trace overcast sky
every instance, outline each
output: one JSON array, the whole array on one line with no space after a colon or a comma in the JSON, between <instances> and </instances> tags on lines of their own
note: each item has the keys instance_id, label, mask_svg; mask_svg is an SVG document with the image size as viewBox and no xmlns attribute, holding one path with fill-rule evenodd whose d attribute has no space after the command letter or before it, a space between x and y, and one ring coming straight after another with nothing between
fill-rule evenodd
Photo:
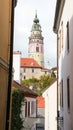
<instances>
[{"instance_id":1,"label":"overcast sky","mask_svg":"<svg viewBox=\"0 0 73 130\"><path fill-rule=\"evenodd\" d=\"M28 37L30 36L32 24L33 24L33 20L35 16L35 12L37 9L37 15L39 19L42 31L42 34L44 38L44 55L45 67L49 67L50 64L50 68L56 66L56 45L57 47L56 38L56 34L54 34L53 29L54 20L55 12L56 0L18 0L18 1L17 5L15 9L15 13L14 30L14 51L18 51L18 50L22 52L22 57L28 57L28 44L29 40Z\"/></svg>"}]
</instances>

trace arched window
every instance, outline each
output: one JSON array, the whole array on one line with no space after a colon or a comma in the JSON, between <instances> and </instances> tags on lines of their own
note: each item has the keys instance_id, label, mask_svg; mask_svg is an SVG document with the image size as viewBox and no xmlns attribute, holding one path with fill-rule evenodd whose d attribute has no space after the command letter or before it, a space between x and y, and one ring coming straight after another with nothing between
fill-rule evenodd
<instances>
[{"instance_id":1,"label":"arched window","mask_svg":"<svg viewBox=\"0 0 73 130\"><path fill-rule=\"evenodd\" d=\"M39 46L36 47L36 52L39 52Z\"/></svg>"}]
</instances>

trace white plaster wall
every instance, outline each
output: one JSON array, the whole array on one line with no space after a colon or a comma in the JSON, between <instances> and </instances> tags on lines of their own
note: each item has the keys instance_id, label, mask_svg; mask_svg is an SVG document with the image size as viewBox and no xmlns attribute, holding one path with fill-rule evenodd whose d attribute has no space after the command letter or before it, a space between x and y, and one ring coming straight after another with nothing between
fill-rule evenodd
<instances>
[{"instance_id":1,"label":"white plaster wall","mask_svg":"<svg viewBox=\"0 0 73 130\"><path fill-rule=\"evenodd\" d=\"M57 119L56 121L57 113L57 81L55 81L44 93L43 91L43 96L45 99L45 130L57 130Z\"/></svg>"},{"instance_id":2,"label":"white plaster wall","mask_svg":"<svg viewBox=\"0 0 73 130\"><path fill-rule=\"evenodd\" d=\"M63 42L64 46L60 56L59 63L59 84L63 78L63 85L64 87L63 86L64 90L63 95L64 99L63 97L64 101L64 107L65 108L61 109L62 114L64 118L64 127L61 129L64 130L62 129L67 130L73 130L73 103L72 99L73 91L73 0L64 0L66 1L64 7L61 19L59 30L58 32L60 31L61 27L61 23L63 20L64 27ZM68 75L70 78L70 112L68 111L67 104L67 79ZM67 21L69 21L69 41L70 45L69 54L67 51L67 34L66 36L67 32L66 32L67 30L66 29Z\"/></svg>"},{"instance_id":3,"label":"white plaster wall","mask_svg":"<svg viewBox=\"0 0 73 130\"><path fill-rule=\"evenodd\" d=\"M19 83L20 83L20 58L21 54L13 54L13 66L14 72L13 76L14 74L13 79Z\"/></svg>"},{"instance_id":4,"label":"white plaster wall","mask_svg":"<svg viewBox=\"0 0 73 130\"><path fill-rule=\"evenodd\" d=\"M36 98L27 97L24 99L28 102L32 102L33 100L34 104L34 113L32 115L31 112L31 108L30 109L30 113L31 115L30 116L29 118L27 114L27 117L25 117L25 104L22 105L21 112L22 110L21 117L22 117L24 121L23 124L24 128L21 130L31 129L32 128L32 130L35 128L35 125L33 125L37 123L36 112ZM28 107L27 105L27 109L28 111ZM31 107L31 104L30 106ZM32 126L33 126L34 127L32 127Z\"/></svg>"}]
</instances>

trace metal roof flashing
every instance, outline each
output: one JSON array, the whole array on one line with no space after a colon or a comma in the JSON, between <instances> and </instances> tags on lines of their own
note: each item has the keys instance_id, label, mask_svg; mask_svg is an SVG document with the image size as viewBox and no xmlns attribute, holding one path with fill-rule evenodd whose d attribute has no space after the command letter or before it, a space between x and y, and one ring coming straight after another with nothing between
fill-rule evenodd
<instances>
[{"instance_id":1,"label":"metal roof flashing","mask_svg":"<svg viewBox=\"0 0 73 130\"><path fill-rule=\"evenodd\" d=\"M55 15L54 22L53 31L57 34L60 22L62 14L65 1L66 0L57 0L56 6Z\"/></svg>"}]
</instances>

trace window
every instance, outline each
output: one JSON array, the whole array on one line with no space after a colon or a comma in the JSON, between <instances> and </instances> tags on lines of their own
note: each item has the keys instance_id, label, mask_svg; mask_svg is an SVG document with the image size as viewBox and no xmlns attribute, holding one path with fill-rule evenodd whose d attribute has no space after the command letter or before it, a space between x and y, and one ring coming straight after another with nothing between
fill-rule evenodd
<instances>
[{"instance_id":1,"label":"window","mask_svg":"<svg viewBox=\"0 0 73 130\"><path fill-rule=\"evenodd\" d=\"M34 101L32 101L31 104L31 114L35 113L34 112Z\"/></svg>"},{"instance_id":2,"label":"window","mask_svg":"<svg viewBox=\"0 0 73 130\"><path fill-rule=\"evenodd\" d=\"M30 102L28 102L28 117L30 117Z\"/></svg>"},{"instance_id":3,"label":"window","mask_svg":"<svg viewBox=\"0 0 73 130\"><path fill-rule=\"evenodd\" d=\"M46 70L45 73L46 74L47 74Z\"/></svg>"},{"instance_id":4,"label":"window","mask_svg":"<svg viewBox=\"0 0 73 130\"><path fill-rule=\"evenodd\" d=\"M32 68L32 73L34 73L34 68Z\"/></svg>"},{"instance_id":5,"label":"window","mask_svg":"<svg viewBox=\"0 0 73 130\"><path fill-rule=\"evenodd\" d=\"M36 52L39 52L39 47L37 46L36 48Z\"/></svg>"},{"instance_id":6,"label":"window","mask_svg":"<svg viewBox=\"0 0 73 130\"><path fill-rule=\"evenodd\" d=\"M61 29L58 35L58 55L60 58L61 51Z\"/></svg>"},{"instance_id":7,"label":"window","mask_svg":"<svg viewBox=\"0 0 73 130\"><path fill-rule=\"evenodd\" d=\"M62 98L61 96L62 102L61 100L61 105L63 108L63 79L61 82L61 92L62 90L61 94L62 92Z\"/></svg>"},{"instance_id":8,"label":"window","mask_svg":"<svg viewBox=\"0 0 73 130\"><path fill-rule=\"evenodd\" d=\"M69 111L70 109L70 80L68 76L67 81L67 107Z\"/></svg>"},{"instance_id":9,"label":"window","mask_svg":"<svg viewBox=\"0 0 73 130\"><path fill-rule=\"evenodd\" d=\"M25 102L25 117L27 117L27 102Z\"/></svg>"},{"instance_id":10,"label":"window","mask_svg":"<svg viewBox=\"0 0 73 130\"><path fill-rule=\"evenodd\" d=\"M69 53L69 20L67 23L67 50Z\"/></svg>"},{"instance_id":11,"label":"window","mask_svg":"<svg viewBox=\"0 0 73 130\"><path fill-rule=\"evenodd\" d=\"M26 79L26 76L24 76L24 79Z\"/></svg>"},{"instance_id":12,"label":"window","mask_svg":"<svg viewBox=\"0 0 73 130\"><path fill-rule=\"evenodd\" d=\"M61 29L60 31L60 37L59 41L60 39L59 46L59 50L61 54L61 46L62 40L61 35L62 37L61 33Z\"/></svg>"},{"instance_id":13,"label":"window","mask_svg":"<svg viewBox=\"0 0 73 130\"><path fill-rule=\"evenodd\" d=\"M61 39L62 37L61 41L62 39L62 49L63 47L63 36L64 38L63 34L64 36L63 30L64 32L63 27L63 22L62 20L61 26L62 34Z\"/></svg>"},{"instance_id":14,"label":"window","mask_svg":"<svg viewBox=\"0 0 73 130\"><path fill-rule=\"evenodd\" d=\"M61 80L60 85L60 105L63 109L63 80Z\"/></svg>"},{"instance_id":15,"label":"window","mask_svg":"<svg viewBox=\"0 0 73 130\"><path fill-rule=\"evenodd\" d=\"M60 107L61 105L61 81L59 85L60 89Z\"/></svg>"},{"instance_id":16,"label":"window","mask_svg":"<svg viewBox=\"0 0 73 130\"><path fill-rule=\"evenodd\" d=\"M26 69L24 67L24 72L26 72Z\"/></svg>"},{"instance_id":17,"label":"window","mask_svg":"<svg viewBox=\"0 0 73 130\"><path fill-rule=\"evenodd\" d=\"M39 40L36 41L39 42ZM37 43L37 45L38 45L38 44Z\"/></svg>"}]
</instances>

